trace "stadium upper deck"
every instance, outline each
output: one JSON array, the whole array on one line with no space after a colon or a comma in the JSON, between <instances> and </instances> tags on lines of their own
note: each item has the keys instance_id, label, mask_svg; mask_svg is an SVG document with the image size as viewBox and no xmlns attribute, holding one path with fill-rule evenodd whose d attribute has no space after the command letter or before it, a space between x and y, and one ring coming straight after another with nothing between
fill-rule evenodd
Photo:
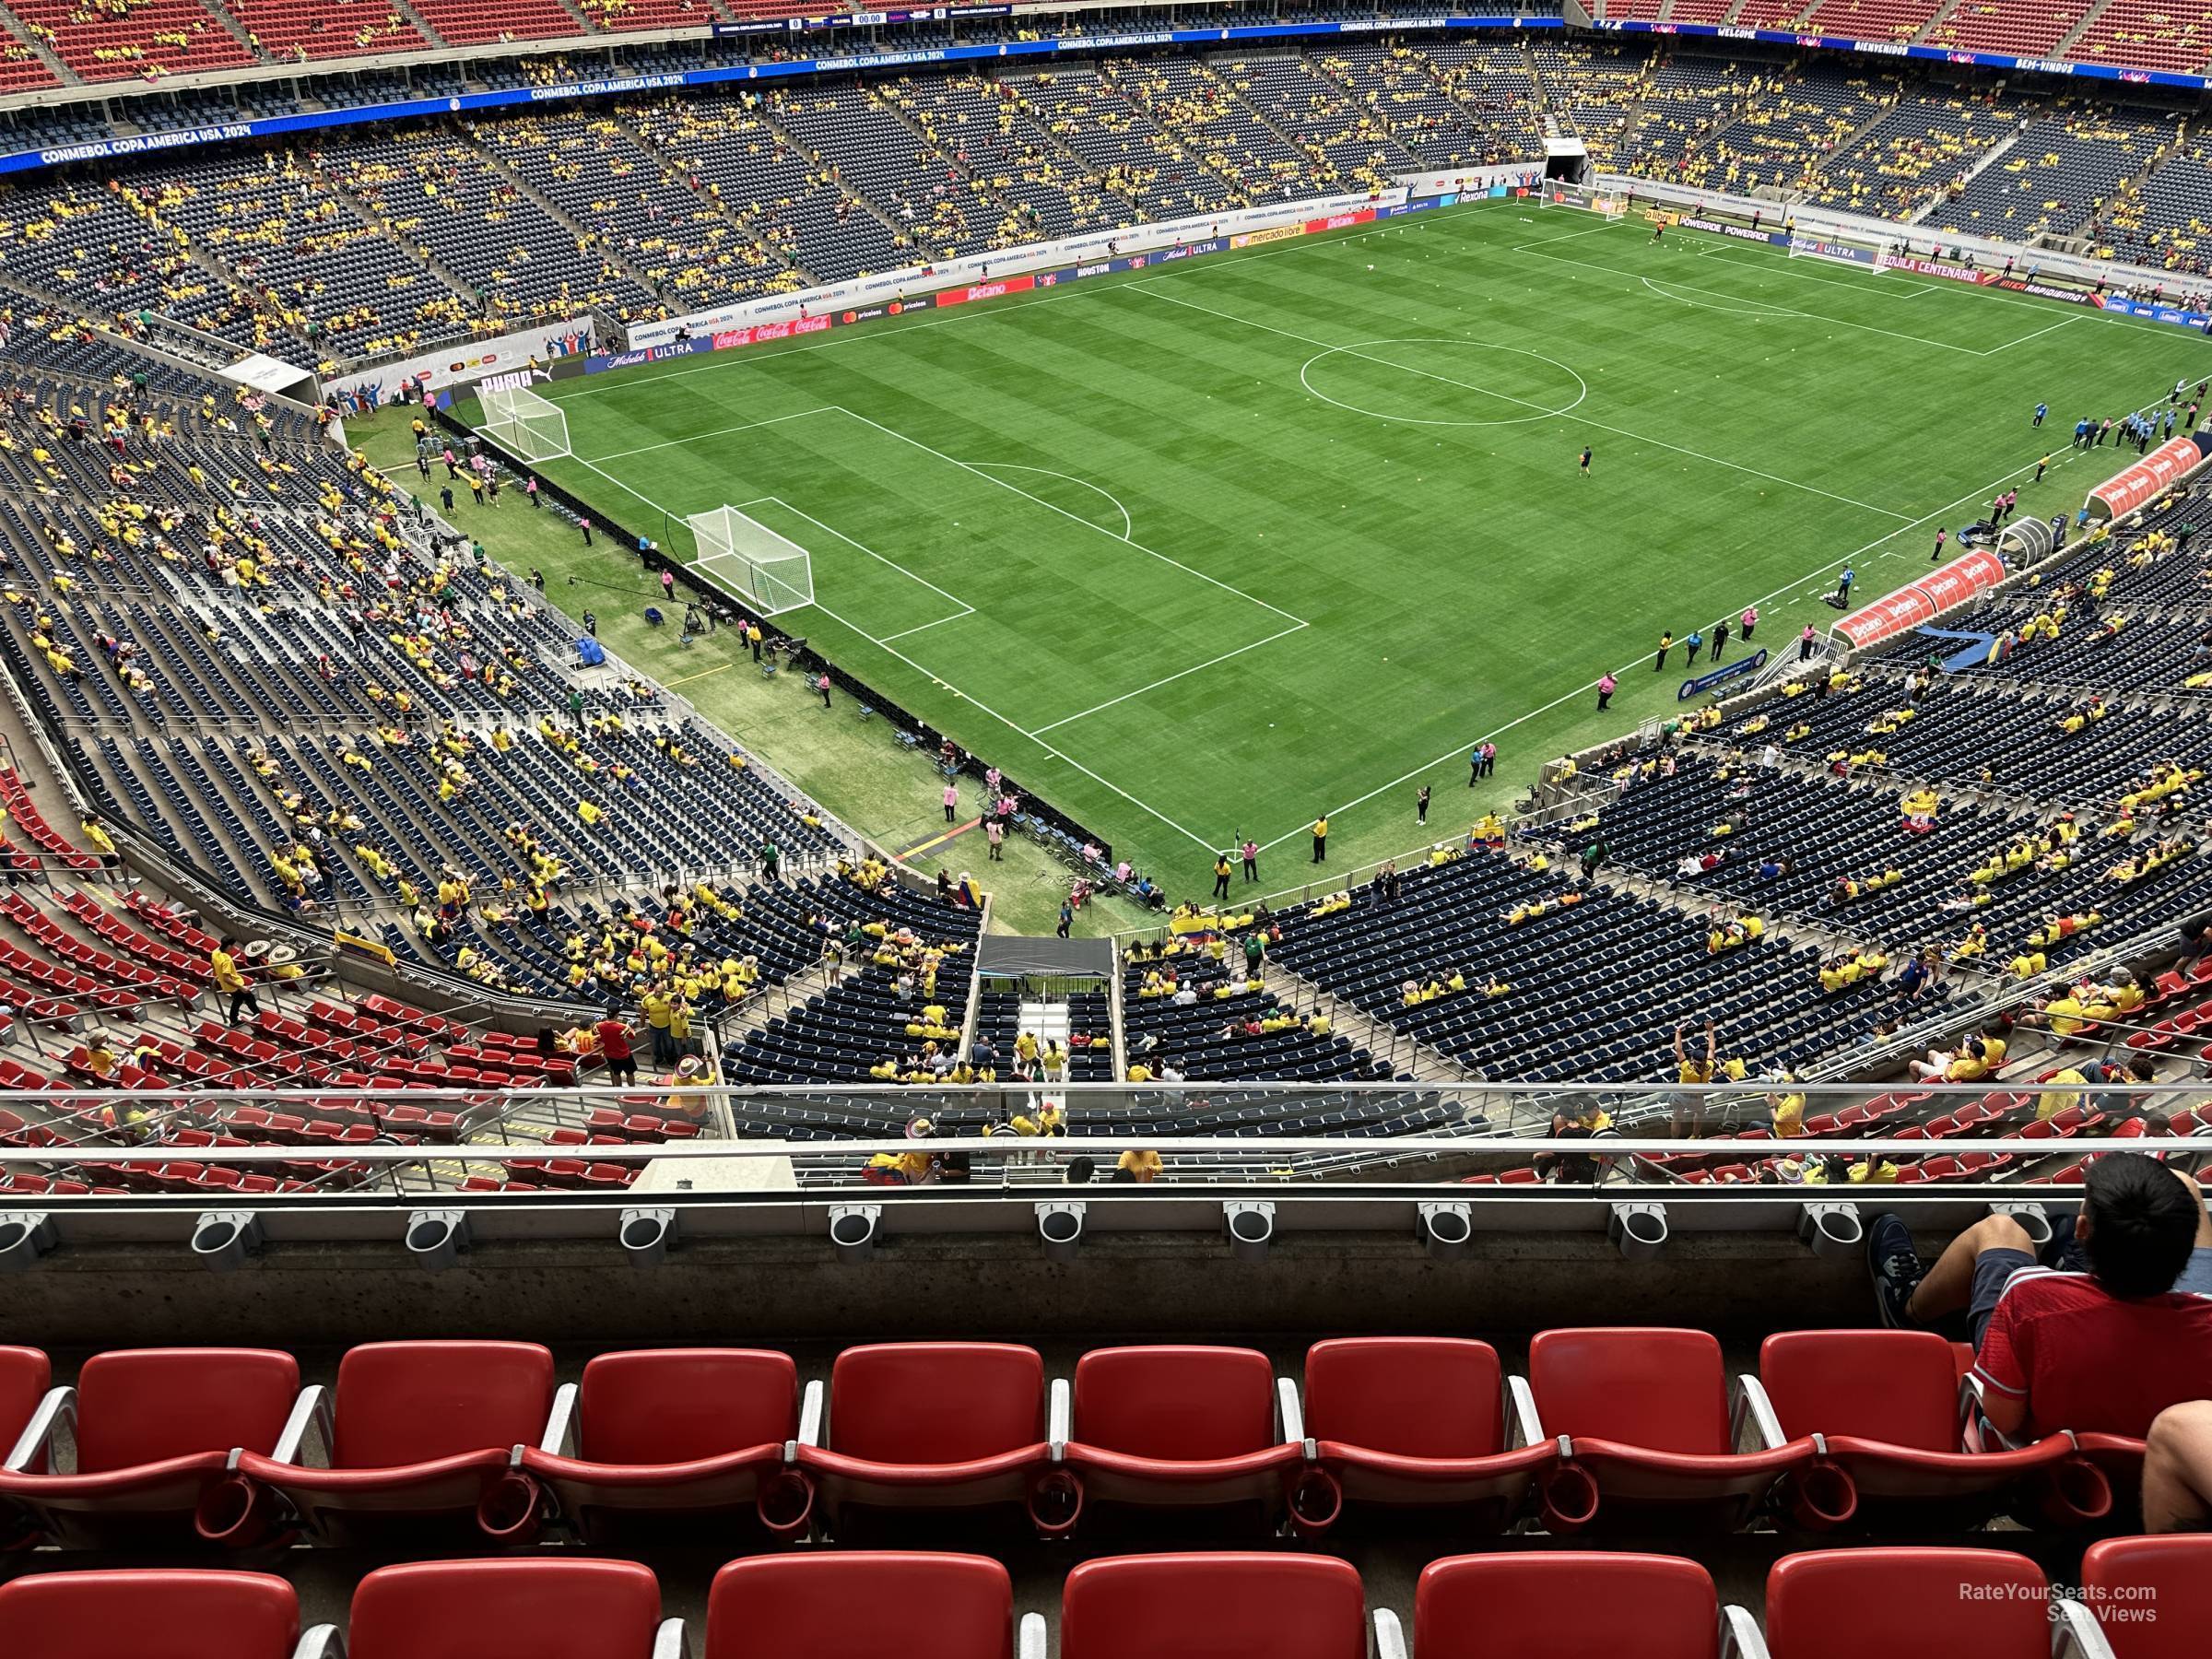
<instances>
[{"instance_id":1,"label":"stadium upper deck","mask_svg":"<svg viewBox=\"0 0 2212 1659\"><path fill-rule=\"evenodd\" d=\"M1896 67L1744 46L1739 56L1685 47L1660 62L1610 42L1491 43L1414 31L1383 46L1267 42L1197 55L1127 51L1068 67L912 68L900 76L636 93L579 108L490 112L469 123L418 115L395 130L250 142L37 175L0 189L0 288L152 329L166 320L304 366L374 362L538 324L588 317L605 340L640 324L1088 229L1382 185L1396 173L1540 159L1547 124L1586 140L1601 166L1698 188L1776 194L1967 234L2065 239L2069 245L2191 276L2204 272L2196 147L2179 113L2050 95L2036 82L1926 81ZM18 140L137 133L389 96L385 82L333 77L288 90L279 110L258 90L202 91L12 117ZM503 85L510 68L472 63L418 89ZM559 61L522 61L521 78L566 76Z\"/></svg>"}]
</instances>

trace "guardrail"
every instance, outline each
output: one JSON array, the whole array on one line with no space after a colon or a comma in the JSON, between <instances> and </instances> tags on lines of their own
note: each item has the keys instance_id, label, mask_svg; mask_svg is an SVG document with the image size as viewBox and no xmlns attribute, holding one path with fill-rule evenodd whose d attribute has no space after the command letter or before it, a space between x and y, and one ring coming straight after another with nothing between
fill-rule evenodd
<instances>
[{"instance_id":1,"label":"guardrail","mask_svg":"<svg viewBox=\"0 0 2212 1659\"><path fill-rule=\"evenodd\" d=\"M0 1172L124 1188L171 1165L193 1171L176 1190L59 1194L0 1188L0 1209L239 1202L300 1207L360 1196L332 1172L398 1179L412 1169L434 1190L429 1164L453 1164L559 1186L548 1159L626 1169L649 1164L693 1193L734 1194L770 1189L1093 1182L1299 1184L1357 1177L1427 1186L1533 1169L1557 1184L1671 1188L1701 1184L1694 1173L1741 1166L1743 1184L1860 1186L1873 1159L1877 1187L1917 1160L1981 1157L1971 1169L1938 1173L2018 1184L2105 1151L2152 1152L2191 1167L2212 1157L2212 1081L2086 1081L2080 1077L2045 1083L1905 1083L1877 1093L1866 1084L1595 1085L1416 1084L1008 1085L940 1088L585 1087L537 1089L47 1090L6 1097L48 1145L0 1144ZM240 1107L378 1124L396 1106L455 1113L460 1137L485 1127L505 1138L483 1145L387 1126L372 1139L212 1144L209 1133L268 1134L265 1117L234 1118ZM744 1132L746 1138L548 1143L529 1132L589 1124L594 1109ZM323 1172L312 1192L247 1192L197 1182L202 1165L266 1174L311 1163ZM1003 1126L1049 1101L1064 1109L1065 1135L1014 1136ZM1229 1120L1215 1133L1191 1132L1210 1114ZM586 1185L621 1195L618 1182L575 1180Z\"/></svg>"}]
</instances>

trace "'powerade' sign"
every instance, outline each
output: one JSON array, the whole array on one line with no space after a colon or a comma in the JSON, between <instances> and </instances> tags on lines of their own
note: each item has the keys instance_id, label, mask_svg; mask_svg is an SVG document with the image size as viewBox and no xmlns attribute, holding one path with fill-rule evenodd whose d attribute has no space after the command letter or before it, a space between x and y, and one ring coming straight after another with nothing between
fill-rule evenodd
<instances>
[{"instance_id":1,"label":"'powerade' sign","mask_svg":"<svg viewBox=\"0 0 2212 1659\"><path fill-rule=\"evenodd\" d=\"M1763 647L1752 653L1681 683L1677 690L1677 700L1688 700L1736 679L1757 673L1768 662L1768 653Z\"/></svg>"},{"instance_id":2,"label":"'powerade' sign","mask_svg":"<svg viewBox=\"0 0 2212 1659\"><path fill-rule=\"evenodd\" d=\"M1713 234L1771 245L1780 245L1787 241L1788 236L1783 232L1731 224L1694 215L1682 215L1676 222L1685 227Z\"/></svg>"}]
</instances>

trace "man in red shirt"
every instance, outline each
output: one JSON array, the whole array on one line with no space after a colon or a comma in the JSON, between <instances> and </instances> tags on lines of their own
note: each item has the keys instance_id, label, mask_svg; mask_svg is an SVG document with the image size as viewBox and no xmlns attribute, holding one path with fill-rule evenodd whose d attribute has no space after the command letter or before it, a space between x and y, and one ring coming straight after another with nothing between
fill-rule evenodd
<instances>
[{"instance_id":1,"label":"man in red shirt","mask_svg":"<svg viewBox=\"0 0 2212 1659\"><path fill-rule=\"evenodd\" d=\"M631 1030L622 1018L618 1006L610 1005L606 1016L594 1026L600 1053L606 1063L609 1082L618 1085L634 1085L636 1081L636 1067L631 1041Z\"/></svg>"},{"instance_id":2,"label":"man in red shirt","mask_svg":"<svg viewBox=\"0 0 2212 1659\"><path fill-rule=\"evenodd\" d=\"M2195 1183L2147 1155L2102 1154L2088 1165L2080 1211L2069 1233L2061 1225L2040 1262L2030 1233L2010 1217L1987 1217L1952 1241L1934 1265L1924 1268L1904 1222L1892 1214L1875 1218L1868 1230L1869 1259L1882 1318L1891 1326L1920 1328L1965 1313L1978 1356L1973 1373L1982 1387L1984 1415L2001 1435L2034 1437L2064 1430L2142 1437L2165 1407L2212 1394L2212 1224Z\"/></svg>"}]
</instances>

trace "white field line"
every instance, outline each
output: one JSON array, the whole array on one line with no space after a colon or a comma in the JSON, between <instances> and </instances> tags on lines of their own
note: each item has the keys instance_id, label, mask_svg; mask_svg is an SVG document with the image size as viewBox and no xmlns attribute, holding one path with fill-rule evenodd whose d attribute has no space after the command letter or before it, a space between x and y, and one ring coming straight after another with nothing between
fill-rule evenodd
<instances>
[{"instance_id":1,"label":"white field line","mask_svg":"<svg viewBox=\"0 0 2212 1659\"><path fill-rule=\"evenodd\" d=\"M1293 626L1154 681L1147 685L1108 700L1078 712L1030 730L1026 735L1033 738L1044 732L1054 730L1171 683L1289 636L1310 626L1307 622L1298 621Z\"/></svg>"},{"instance_id":2,"label":"white field line","mask_svg":"<svg viewBox=\"0 0 2212 1659\"><path fill-rule=\"evenodd\" d=\"M1253 319L1159 292L1142 281L1125 285L1126 290L1194 310L1339 354L1355 357L1412 375L1471 391L1551 415L1551 408L1441 374L1416 368ZM1814 486L1580 416L1570 417L1575 424L1675 453L1718 466L1824 498L1880 516L1901 519L1905 515Z\"/></svg>"},{"instance_id":3,"label":"white field line","mask_svg":"<svg viewBox=\"0 0 2212 1659\"><path fill-rule=\"evenodd\" d=\"M1124 521L1123 539L1133 538L1134 527L1133 516L1118 497L1096 483L1055 469L1023 464L1001 463L977 463L971 465L982 470L1005 470L1020 471L1057 477L1091 491L1112 504Z\"/></svg>"},{"instance_id":4,"label":"white field line","mask_svg":"<svg viewBox=\"0 0 2212 1659\"><path fill-rule=\"evenodd\" d=\"M1985 356L1994 355L2055 331L2079 320L2078 314L2064 316L2048 326L1991 348L1982 355Z\"/></svg>"},{"instance_id":5,"label":"white field line","mask_svg":"<svg viewBox=\"0 0 2212 1659\"><path fill-rule=\"evenodd\" d=\"M644 445L596 457L601 462L618 460L673 447L679 447L706 439L725 436L820 414L836 412L836 405L816 407Z\"/></svg>"},{"instance_id":6,"label":"white field line","mask_svg":"<svg viewBox=\"0 0 2212 1659\"><path fill-rule=\"evenodd\" d=\"M1888 285L1871 291L1863 288L1865 277L1832 276L1796 268L1801 262L1785 260L1777 265L1771 257L1765 258L1747 248L1740 249L1728 243L1701 241L1691 245L1700 258L1716 259L1759 270L1769 276L1784 276L1830 286L1852 288L1861 292L1900 300L1918 299L1934 290L1937 279L1926 278ZM2013 304L2026 304L2041 311L2042 303L1992 294L1987 297ZM1912 276L1908 273L1893 272L1899 276Z\"/></svg>"},{"instance_id":7,"label":"white field line","mask_svg":"<svg viewBox=\"0 0 2212 1659\"><path fill-rule=\"evenodd\" d=\"M961 620L966 617L976 614L972 606L964 608L962 612L885 635L876 642L882 644L952 622Z\"/></svg>"},{"instance_id":8,"label":"white field line","mask_svg":"<svg viewBox=\"0 0 2212 1659\"><path fill-rule=\"evenodd\" d=\"M1567 232L1559 235L1538 238L1532 243L1516 244L1509 251L1518 253L1560 241L1572 240L1619 228L1616 221L1607 220L1591 228Z\"/></svg>"}]
</instances>

